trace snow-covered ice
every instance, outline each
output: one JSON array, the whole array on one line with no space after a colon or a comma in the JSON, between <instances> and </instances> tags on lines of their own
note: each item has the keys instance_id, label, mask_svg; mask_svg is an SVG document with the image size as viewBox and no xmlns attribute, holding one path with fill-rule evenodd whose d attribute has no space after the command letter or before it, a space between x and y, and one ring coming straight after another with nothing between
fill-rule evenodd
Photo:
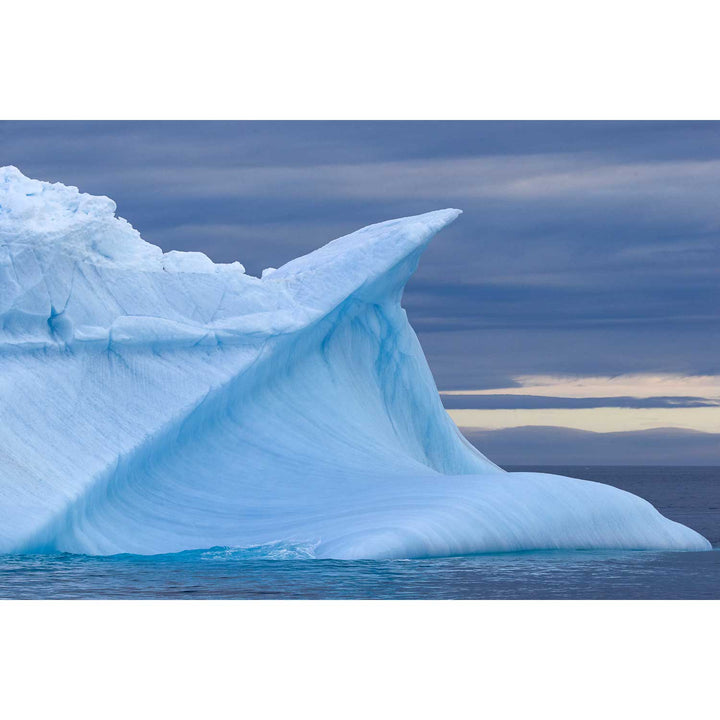
<instances>
[{"instance_id":1,"label":"snow-covered ice","mask_svg":"<svg viewBox=\"0 0 720 720\"><path fill-rule=\"evenodd\" d=\"M247 547L285 543L311 547L318 558L403 558L548 548L704 550L711 546L701 535L660 515L648 502L611 486L552 475L504 472L467 443L444 410L423 353L400 304L403 289L429 239L461 213L451 209L380 223L338 239L259 278L247 275L240 264L217 265L201 253L161 252L116 214L110 198L84 195L75 188L28 179L12 166L0 171L0 552L163 553L218 546Z\"/></svg>"}]
</instances>

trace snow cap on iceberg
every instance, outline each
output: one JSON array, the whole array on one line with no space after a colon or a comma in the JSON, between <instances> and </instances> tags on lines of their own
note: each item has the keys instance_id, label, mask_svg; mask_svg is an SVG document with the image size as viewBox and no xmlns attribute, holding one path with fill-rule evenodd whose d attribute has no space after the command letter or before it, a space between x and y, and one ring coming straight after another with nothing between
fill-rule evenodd
<instances>
[{"instance_id":1,"label":"snow cap on iceberg","mask_svg":"<svg viewBox=\"0 0 720 720\"><path fill-rule=\"evenodd\" d=\"M157 262L162 255L161 249L142 240L139 234L125 219L115 217L116 203L106 196L95 196L80 192L76 187L30 179L26 177L14 166L0 168L0 242L16 245L23 244L39 249L58 244L62 246L62 252L77 258L98 262L109 261L120 264L147 265Z\"/></svg>"}]
</instances>

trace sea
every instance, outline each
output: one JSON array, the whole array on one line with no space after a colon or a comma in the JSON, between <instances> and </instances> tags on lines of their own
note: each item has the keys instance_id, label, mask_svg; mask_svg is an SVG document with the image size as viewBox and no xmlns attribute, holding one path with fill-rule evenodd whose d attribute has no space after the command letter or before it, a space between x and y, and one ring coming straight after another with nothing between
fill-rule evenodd
<instances>
[{"instance_id":1,"label":"sea","mask_svg":"<svg viewBox=\"0 0 720 720\"><path fill-rule=\"evenodd\" d=\"M641 496L656 506L665 516L696 529L713 544L713 552L601 551L553 551L485 554L472 556L408 560L316 560L299 548L278 547L239 551L227 547L156 556L120 555L105 557L65 554L0 556L0 599L615 599L720 599L720 467L556 466L507 466L507 470L544 472L586 479L609 484Z\"/></svg>"}]
</instances>

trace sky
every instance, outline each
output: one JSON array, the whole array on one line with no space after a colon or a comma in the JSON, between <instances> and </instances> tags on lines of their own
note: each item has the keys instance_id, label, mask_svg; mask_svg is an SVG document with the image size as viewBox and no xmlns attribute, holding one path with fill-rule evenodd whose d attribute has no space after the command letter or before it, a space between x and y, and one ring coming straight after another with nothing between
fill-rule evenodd
<instances>
[{"instance_id":1,"label":"sky","mask_svg":"<svg viewBox=\"0 0 720 720\"><path fill-rule=\"evenodd\" d=\"M431 243L405 293L404 303L451 416L483 451L498 463L720 464L720 122L0 122L0 165L15 164L28 176L75 185L83 191L109 196L146 240L167 249L201 250L217 261L241 261L252 275L288 261L367 224L447 207L459 207L465 213Z\"/></svg>"}]
</instances>

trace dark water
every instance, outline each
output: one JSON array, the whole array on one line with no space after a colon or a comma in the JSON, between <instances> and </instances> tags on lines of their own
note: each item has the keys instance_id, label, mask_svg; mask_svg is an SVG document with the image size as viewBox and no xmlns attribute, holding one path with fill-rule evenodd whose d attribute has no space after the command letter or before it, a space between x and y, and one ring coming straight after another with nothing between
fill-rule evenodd
<instances>
[{"instance_id":1,"label":"dark water","mask_svg":"<svg viewBox=\"0 0 720 720\"><path fill-rule=\"evenodd\" d=\"M96 557L65 555L0 557L0 598L90 598L223 599L227 598L382 599L641 599L720 598L720 552L532 552L424 560L346 561L254 557L250 554L219 549L153 557L131 556ZM653 503L663 514L695 529L720 547L720 468L634 467L514 467L507 469L549 472L604 482L638 494Z\"/></svg>"}]
</instances>

